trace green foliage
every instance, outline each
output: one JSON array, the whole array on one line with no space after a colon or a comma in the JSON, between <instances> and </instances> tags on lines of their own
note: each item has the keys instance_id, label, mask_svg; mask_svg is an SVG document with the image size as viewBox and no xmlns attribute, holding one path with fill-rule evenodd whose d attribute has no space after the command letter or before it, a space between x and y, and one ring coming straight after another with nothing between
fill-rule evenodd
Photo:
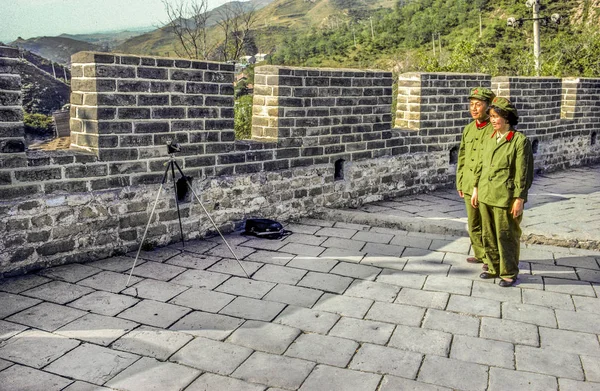
<instances>
[{"instance_id":1,"label":"green foliage","mask_svg":"<svg viewBox=\"0 0 600 391\"><path fill-rule=\"evenodd\" d=\"M24 112L24 118L23 120L25 129L25 133L28 138L46 138L53 135L54 129L53 121L51 116L40 114Z\"/></svg>"},{"instance_id":2,"label":"green foliage","mask_svg":"<svg viewBox=\"0 0 600 391\"><path fill-rule=\"evenodd\" d=\"M252 114L252 107L253 97L250 95L245 95L235 100L234 109L234 125L235 135L236 139L247 139L251 138Z\"/></svg>"},{"instance_id":3,"label":"green foliage","mask_svg":"<svg viewBox=\"0 0 600 391\"><path fill-rule=\"evenodd\" d=\"M391 67L396 71L454 72L485 73L493 75L508 75L531 76L535 74L533 53L532 22L526 20L520 29L506 27L506 17L531 18L531 9L525 7L523 0L499 0L492 2L488 0L398 0L394 10L385 9L359 15L350 13L348 22L325 29L316 29L288 33L273 55L273 64L309 66ZM579 76L598 77L600 73L600 34L588 8L588 2L581 3L575 0L566 0L560 2L544 1L541 10L542 17L558 12L563 18L560 26L550 25L541 27L541 51L542 76ZM581 15L576 22L571 23L571 15Z\"/></svg>"}]
</instances>

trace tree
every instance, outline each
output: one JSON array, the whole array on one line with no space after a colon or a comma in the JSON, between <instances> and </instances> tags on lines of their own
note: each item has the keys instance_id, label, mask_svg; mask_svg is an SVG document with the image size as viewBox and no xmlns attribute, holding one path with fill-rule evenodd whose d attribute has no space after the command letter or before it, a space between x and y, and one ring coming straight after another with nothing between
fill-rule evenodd
<instances>
[{"instance_id":1,"label":"tree","mask_svg":"<svg viewBox=\"0 0 600 391\"><path fill-rule=\"evenodd\" d=\"M232 2L224 5L217 10L218 17L219 21L217 22L222 34L222 43L220 46L219 51L223 61L237 61L244 51L245 47L249 45L251 38L251 31L256 21L256 8L253 6L249 8L245 8L242 2Z\"/></svg>"},{"instance_id":2,"label":"tree","mask_svg":"<svg viewBox=\"0 0 600 391\"><path fill-rule=\"evenodd\" d=\"M167 29L175 35L181 48L175 50L178 56L194 59L208 59L211 51L207 38L208 0L161 0L167 13L168 22L165 24Z\"/></svg>"}]
</instances>

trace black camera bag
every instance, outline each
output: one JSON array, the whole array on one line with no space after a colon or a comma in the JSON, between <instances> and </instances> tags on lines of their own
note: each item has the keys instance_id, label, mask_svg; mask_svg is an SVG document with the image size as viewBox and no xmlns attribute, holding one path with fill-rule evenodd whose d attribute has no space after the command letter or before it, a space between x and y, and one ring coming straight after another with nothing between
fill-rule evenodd
<instances>
[{"instance_id":1,"label":"black camera bag","mask_svg":"<svg viewBox=\"0 0 600 391\"><path fill-rule=\"evenodd\" d=\"M253 218L251 219L247 219L245 225L245 235L251 235L263 238L274 239L278 239L282 237L290 234L292 232L284 230L283 225L275 220L259 218Z\"/></svg>"}]
</instances>

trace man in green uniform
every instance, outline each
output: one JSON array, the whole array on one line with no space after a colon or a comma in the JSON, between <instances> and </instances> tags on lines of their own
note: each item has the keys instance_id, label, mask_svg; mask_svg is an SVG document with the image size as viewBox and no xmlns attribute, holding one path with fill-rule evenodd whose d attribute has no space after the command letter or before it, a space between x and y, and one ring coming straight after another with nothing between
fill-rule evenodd
<instances>
[{"instance_id":1,"label":"man in green uniform","mask_svg":"<svg viewBox=\"0 0 600 391\"><path fill-rule=\"evenodd\" d=\"M485 262L489 268L479 276L484 279L501 277L500 286L505 287L512 286L516 281L519 271L518 265L519 261L521 228L520 227L524 205L527 200L528 190L533 179L533 157L530 143L526 136L516 131L514 127L518 122L517 110L507 98L498 97L493 99L489 109L490 119L494 132L484 140L482 153L475 171L475 185L471 199L472 206L479 209L481 213L483 243L485 250Z\"/></svg>"},{"instance_id":2,"label":"man in green uniform","mask_svg":"<svg viewBox=\"0 0 600 391\"><path fill-rule=\"evenodd\" d=\"M483 140L489 137L493 133L493 129L489 121L489 117L487 110L490 103L495 96L493 92L489 89L484 87L476 87L471 90L469 95L470 107L470 112L474 120L465 127L462 136L458 157L456 176L456 186L460 197L464 199L467 213L469 234L474 255L475 256L467 258L467 262L472 263L482 263L485 255L482 239L482 235L481 216L479 210L471 206L471 198L474 185L474 172L478 162Z\"/></svg>"}]
</instances>

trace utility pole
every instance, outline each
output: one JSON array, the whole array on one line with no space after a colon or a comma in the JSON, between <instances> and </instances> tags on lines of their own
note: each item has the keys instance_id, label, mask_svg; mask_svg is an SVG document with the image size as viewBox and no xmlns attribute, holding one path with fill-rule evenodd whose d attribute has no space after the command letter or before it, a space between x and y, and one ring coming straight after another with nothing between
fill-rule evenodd
<instances>
[{"instance_id":1,"label":"utility pole","mask_svg":"<svg viewBox=\"0 0 600 391\"><path fill-rule=\"evenodd\" d=\"M539 18L540 0L534 0L532 5L533 11L533 28L534 48L534 52L535 66L536 76L540 76L540 43ZM530 5L529 1L527 4Z\"/></svg>"}]
</instances>

